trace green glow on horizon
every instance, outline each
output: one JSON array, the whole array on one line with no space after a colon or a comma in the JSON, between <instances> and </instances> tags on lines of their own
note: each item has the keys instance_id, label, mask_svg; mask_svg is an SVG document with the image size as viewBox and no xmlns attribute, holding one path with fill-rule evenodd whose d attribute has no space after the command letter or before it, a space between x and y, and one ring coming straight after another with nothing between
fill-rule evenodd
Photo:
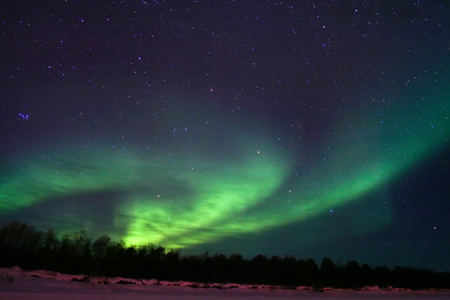
<instances>
[{"instance_id":1,"label":"green glow on horizon","mask_svg":"<svg viewBox=\"0 0 450 300\"><path fill-rule=\"evenodd\" d=\"M368 123L373 125L348 128L343 125L337 130L341 135L323 142L331 147L326 162L319 155L301 163L300 174L293 183L286 187L286 183L293 177L292 165L296 164L291 152L282 149L268 133L254 132L254 137L244 136L229 137L238 154L217 158L205 157L200 153L182 149L169 157L162 157L160 152L127 148L126 154L119 149L103 146L88 148L53 147L51 154L44 156L31 155L27 158L20 157L10 164L11 171L4 174L0 186L0 212L4 214L26 208L49 200L104 191L122 191L120 203L115 207L114 222L116 228L125 228L125 234L118 236L130 244L144 244L150 242L172 248L182 248L241 234L259 232L273 226L279 226L315 217L337 207L346 205L377 189L439 149L449 136L450 124L445 106L448 102L448 95L444 93L423 109L412 109L407 117L400 116L378 120L376 115L353 116L353 124ZM210 143L214 144L214 134L201 132ZM220 153L219 146L213 146L216 154ZM293 193L287 193L285 189L291 189Z\"/></svg>"},{"instance_id":2,"label":"green glow on horizon","mask_svg":"<svg viewBox=\"0 0 450 300\"><path fill-rule=\"evenodd\" d=\"M253 158L247 159L243 166L227 168L213 172L193 171L189 178L189 184L196 187L197 191L193 199L178 199L177 203L153 203L149 206L147 201L140 199L132 202L131 209L124 209L127 215L126 219L136 220L130 224L129 235L124 239L131 243L139 244L148 242L148 228L151 228L152 240L156 237L158 242L171 247L180 247L194 243L202 242L206 238L211 239L230 234L216 229L224 223L232 222L233 215L241 212L262 202L274 192L285 179L287 173L287 166L271 157L262 153L255 153ZM276 163L278 167L266 167L272 163Z\"/></svg>"}]
</instances>

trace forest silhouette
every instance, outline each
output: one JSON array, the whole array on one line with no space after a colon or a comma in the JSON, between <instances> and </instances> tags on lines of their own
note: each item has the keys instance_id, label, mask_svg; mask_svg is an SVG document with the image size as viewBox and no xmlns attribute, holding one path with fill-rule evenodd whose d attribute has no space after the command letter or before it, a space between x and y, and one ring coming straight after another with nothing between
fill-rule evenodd
<instances>
[{"instance_id":1,"label":"forest silhouette","mask_svg":"<svg viewBox=\"0 0 450 300\"><path fill-rule=\"evenodd\" d=\"M200 255L181 255L180 251L172 250L167 251L163 246L153 244L128 246L122 241L113 241L107 233L95 239L91 238L85 230L75 231L58 236L54 230L41 231L23 222L16 220L3 225L0 230L0 267L18 266L30 270L42 269L71 274L84 274L90 276L125 277L139 279L152 279L174 281L180 280L207 283L263 284L278 285L290 288L301 286L309 286L319 290L323 287L346 288L353 288L357 289L369 286L407 288L413 289L450 288L450 273L397 266L393 268L382 266L374 267L351 260L343 264L336 264L329 258L323 258L319 266L313 259L297 259L292 256L285 257L258 255L250 259L245 259L241 254L235 253L228 256L221 254L210 255L207 251Z\"/></svg>"}]
</instances>

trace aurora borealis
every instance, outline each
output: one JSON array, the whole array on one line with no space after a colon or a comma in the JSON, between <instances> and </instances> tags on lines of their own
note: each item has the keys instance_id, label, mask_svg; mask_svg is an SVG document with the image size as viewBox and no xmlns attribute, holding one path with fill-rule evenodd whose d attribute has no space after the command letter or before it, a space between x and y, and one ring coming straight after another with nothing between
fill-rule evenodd
<instances>
[{"instance_id":1,"label":"aurora borealis","mask_svg":"<svg viewBox=\"0 0 450 300\"><path fill-rule=\"evenodd\" d=\"M43 229L53 227L60 232L83 229L95 235L106 233L129 244L158 244L185 252L240 252L248 256L262 253L303 257L326 256L343 260L352 259L383 264L392 263L449 270L450 265L441 262L450 248L449 236L448 147L450 132L449 31L448 8L443 1L394 4L388 1L371 4L360 0L352 4L266 1L264 5L254 1L213 3L198 1L175 2L135 1L106 5L69 2L35 8L30 1L24 8L8 3L2 11L2 57L6 58L1 68L0 221L19 219Z\"/></svg>"}]
</instances>

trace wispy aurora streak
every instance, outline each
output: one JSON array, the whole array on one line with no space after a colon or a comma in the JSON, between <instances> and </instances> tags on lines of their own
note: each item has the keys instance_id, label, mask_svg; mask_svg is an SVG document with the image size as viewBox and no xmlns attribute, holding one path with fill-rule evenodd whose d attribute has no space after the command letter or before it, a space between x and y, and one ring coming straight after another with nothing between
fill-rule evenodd
<instances>
[{"instance_id":1,"label":"wispy aurora streak","mask_svg":"<svg viewBox=\"0 0 450 300\"><path fill-rule=\"evenodd\" d=\"M108 233L131 244L144 244L150 242L172 248L182 248L241 234L258 232L273 226L279 226L315 217L339 206L343 206L371 192L439 149L449 136L448 92L433 94L433 101L415 106L399 100L407 107L391 108L389 117L368 109L366 114L353 114L350 119L342 119L336 130L339 134L321 143L329 150L326 156L314 155L299 162L294 159L293 152L302 150L283 148L268 130L256 130L257 124L245 133L247 119L237 125L243 133L217 136L215 127L199 131L196 138L210 145L206 149L181 147L167 156L167 145L162 144L150 151L137 147L127 147L126 153L117 147L95 145L89 148L62 146L56 147L44 154L17 158L9 164L8 171L4 172L0 186L0 211L3 215L60 198L63 202L68 196L81 197L90 193L113 191L120 197L120 202L114 202L113 227ZM214 153L214 158L206 154L207 151ZM224 144L233 146L223 148Z\"/></svg>"}]
</instances>

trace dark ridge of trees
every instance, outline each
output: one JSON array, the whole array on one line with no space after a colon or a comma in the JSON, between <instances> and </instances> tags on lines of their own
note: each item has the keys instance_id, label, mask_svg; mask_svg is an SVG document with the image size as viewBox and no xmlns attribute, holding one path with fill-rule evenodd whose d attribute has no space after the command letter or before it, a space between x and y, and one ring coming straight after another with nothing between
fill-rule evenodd
<instances>
[{"instance_id":1,"label":"dark ridge of trees","mask_svg":"<svg viewBox=\"0 0 450 300\"><path fill-rule=\"evenodd\" d=\"M249 284L264 284L281 285L289 287L301 286L355 288L370 286L409 288L416 289L439 288L450 288L450 272L439 273L429 270L400 267L390 268L383 266L373 268L366 264L361 265L355 261L349 261L344 265L334 263L330 258L323 258L319 266L313 259L297 259L292 256L285 257L258 255L250 259L244 259L238 252L227 256L220 254L210 255L207 251L203 254L181 256L179 251L167 251L164 247L151 244L136 246L126 246L123 241L114 241L106 234L94 240L83 230L64 234L59 238L54 230L40 231L25 223L18 221L13 221L2 226L0 230L0 267L8 267L19 266L24 269L43 269L72 274L81 274L111 277L115 276L165 280L179 280L201 282L227 282Z\"/></svg>"}]
</instances>

